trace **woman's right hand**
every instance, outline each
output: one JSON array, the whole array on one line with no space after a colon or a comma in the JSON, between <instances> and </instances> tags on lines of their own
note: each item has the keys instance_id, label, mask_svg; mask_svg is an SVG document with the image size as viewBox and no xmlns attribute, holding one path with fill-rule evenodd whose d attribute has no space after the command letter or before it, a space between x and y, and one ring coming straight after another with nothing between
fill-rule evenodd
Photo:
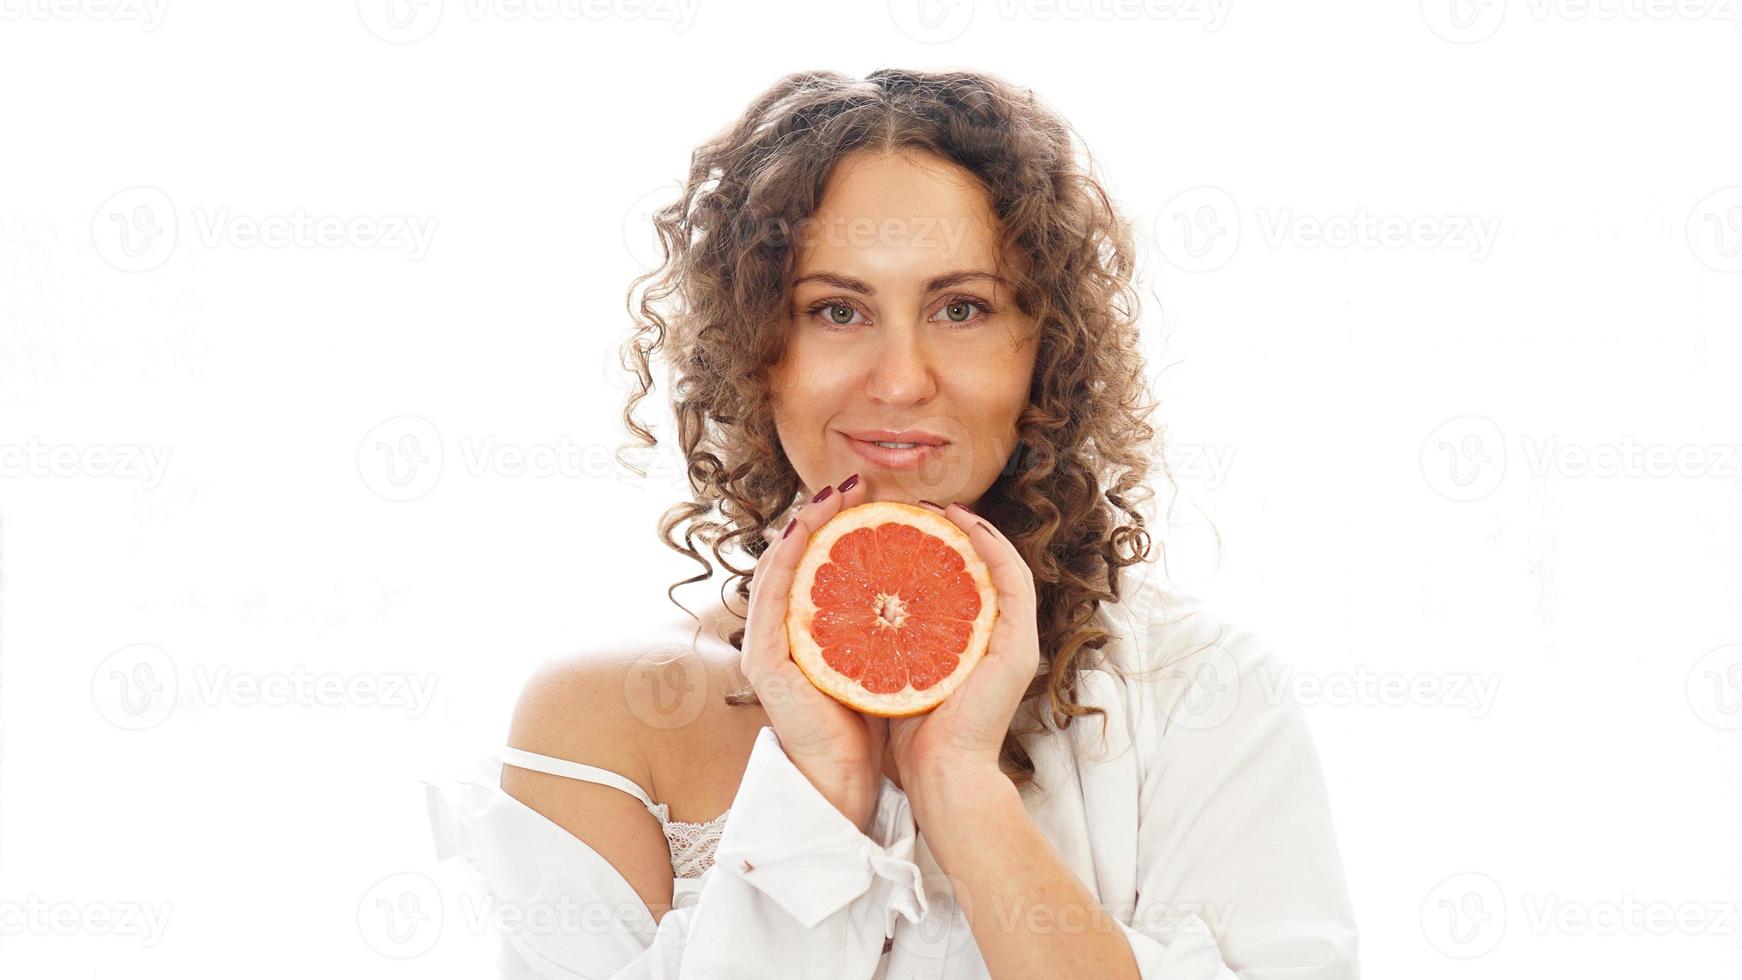
<instances>
[{"instance_id":1,"label":"woman's right hand","mask_svg":"<svg viewBox=\"0 0 1742 980\"><path fill-rule=\"evenodd\" d=\"M845 493L833 487L824 499L803 504L788 533L765 551L753 570L740 668L753 686L788 758L835 807L864 832L868 830L880 786L887 738L887 719L858 712L818 690L792 660L785 623L796 566L812 534L843 508L861 503L866 492L865 484L856 481Z\"/></svg>"}]
</instances>

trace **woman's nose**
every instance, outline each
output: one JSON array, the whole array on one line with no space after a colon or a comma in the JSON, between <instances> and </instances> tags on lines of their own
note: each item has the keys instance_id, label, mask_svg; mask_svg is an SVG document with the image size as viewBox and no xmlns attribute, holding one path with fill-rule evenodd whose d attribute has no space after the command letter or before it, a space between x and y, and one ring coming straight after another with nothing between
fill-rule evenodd
<instances>
[{"instance_id":1,"label":"woman's nose","mask_svg":"<svg viewBox=\"0 0 1742 980\"><path fill-rule=\"evenodd\" d=\"M936 383L932 354L926 347L917 326L905 324L891 326L883 332L883 340L873 351L874 362L869 368L869 394L877 401L893 404L907 404L924 401L935 391Z\"/></svg>"}]
</instances>

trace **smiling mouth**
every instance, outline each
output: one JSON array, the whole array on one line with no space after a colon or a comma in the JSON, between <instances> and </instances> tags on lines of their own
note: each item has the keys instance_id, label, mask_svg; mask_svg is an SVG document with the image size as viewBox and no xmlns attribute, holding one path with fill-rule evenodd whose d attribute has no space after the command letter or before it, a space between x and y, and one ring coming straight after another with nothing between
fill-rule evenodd
<instances>
[{"instance_id":1,"label":"smiling mouth","mask_svg":"<svg viewBox=\"0 0 1742 980\"><path fill-rule=\"evenodd\" d=\"M935 461L949 443L911 440L874 440L864 439L842 432L843 436L856 455L879 467L894 470L915 469Z\"/></svg>"},{"instance_id":2,"label":"smiling mouth","mask_svg":"<svg viewBox=\"0 0 1742 980\"><path fill-rule=\"evenodd\" d=\"M917 437L913 436L903 439L864 437L848 431L841 431L842 435L851 440L871 445L876 445L894 449L905 449L919 447L939 447L950 444L948 440L930 433L920 433Z\"/></svg>"},{"instance_id":3,"label":"smiling mouth","mask_svg":"<svg viewBox=\"0 0 1742 980\"><path fill-rule=\"evenodd\" d=\"M849 435L845 435L850 441L861 445L878 447L884 449L900 451L911 450L939 450L950 444L946 442L875 440L862 439Z\"/></svg>"}]
</instances>

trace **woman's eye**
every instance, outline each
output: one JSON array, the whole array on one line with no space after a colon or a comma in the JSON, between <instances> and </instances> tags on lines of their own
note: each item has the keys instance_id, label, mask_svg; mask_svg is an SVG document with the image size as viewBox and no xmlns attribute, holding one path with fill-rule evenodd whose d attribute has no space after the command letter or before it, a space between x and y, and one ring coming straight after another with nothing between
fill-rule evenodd
<instances>
[{"instance_id":1,"label":"woman's eye","mask_svg":"<svg viewBox=\"0 0 1742 980\"><path fill-rule=\"evenodd\" d=\"M858 315L858 311L851 306L843 303L824 303L815 308L813 312L822 315L828 323L840 326L851 325L855 322L854 318Z\"/></svg>"},{"instance_id":2,"label":"woman's eye","mask_svg":"<svg viewBox=\"0 0 1742 980\"><path fill-rule=\"evenodd\" d=\"M975 301L962 299L949 302L939 309L939 315L946 321L956 323L965 323L972 322L975 318L975 310L981 318L988 314L988 310L981 304ZM939 316L934 316L934 321Z\"/></svg>"}]
</instances>

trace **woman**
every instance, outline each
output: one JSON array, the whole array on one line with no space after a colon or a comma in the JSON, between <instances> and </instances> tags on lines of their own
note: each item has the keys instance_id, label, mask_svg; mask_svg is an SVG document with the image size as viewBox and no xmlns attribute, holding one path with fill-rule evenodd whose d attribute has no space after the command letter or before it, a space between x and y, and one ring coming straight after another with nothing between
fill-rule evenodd
<instances>
[{"instance_id":1,"label":"woman","mask_svg":"<svg viewBox=\"0 0 1742 980\"><path fill-rule=\"evenodd\" d=\"M1129 231L1083 162L1068 127L1030 93L983 74L883 70L857 81L827 71L789 75L755 101L737 123L696 152L681 199L655 216L666 259L645 284L627 360L642 383L624 412L630 430L654 445L632 410L653 383L648 358L663 349L672 363L679 438L696 496L661 522L664 542L712 571L692 542L709 542L747 608L711 613L684 658L713 696L695 717L667 725L636 705L636 654L583 657L540 670L519 702L499 778L436 786L438 852L461 854L495 901L526 913L505 935L503 970L512 977L944 977L1355 978L1356 936L1317 758L1300 710L1273 695L1276 663L1254 635L1225 626L1152 580L1140 500L1154 431L1146 422ZM929 714L885 722L820 696L791 661L782 625L793 570L810 535L839 510L876 499L932 506L964 531L993 574L1001 610L988 654L950 699ZM741 572L722 553L735 544L757 560Z\"/></svg>"}]
</instances>

